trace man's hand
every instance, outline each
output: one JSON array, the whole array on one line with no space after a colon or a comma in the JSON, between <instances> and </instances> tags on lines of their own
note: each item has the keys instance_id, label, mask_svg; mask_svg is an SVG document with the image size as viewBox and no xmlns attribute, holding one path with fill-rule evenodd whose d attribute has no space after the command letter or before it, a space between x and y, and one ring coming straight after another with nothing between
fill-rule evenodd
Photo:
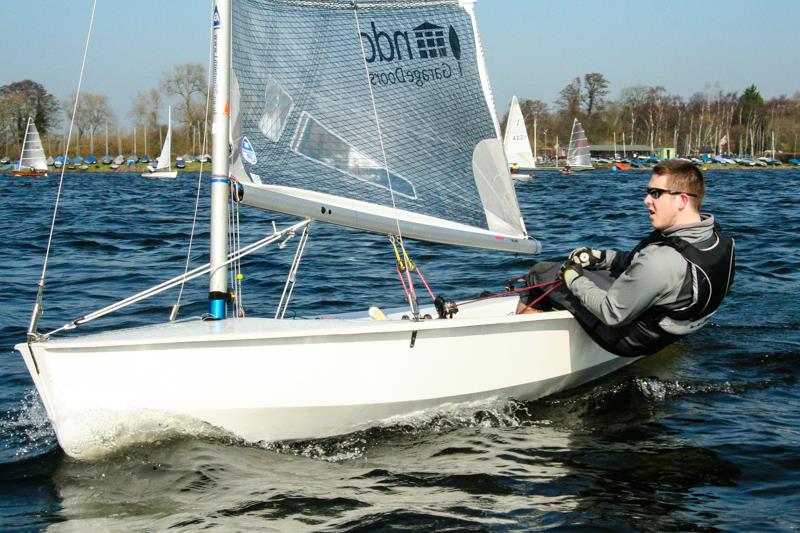
<instances>
[{"instance_id":1,"label":"man's hand","mask_svg":"<svg viewBox=\"0 0 800 533\"><path fill-rule=\"evenodd\" d=\"M585 267L596 265L604 261L605 257L605 252L601 250L593 249L586 247L580 247L571 252L568 257L568 262L576 264Z\"/></svg>"},{"instance_id":2,"label":"man's hand","mask_svg":"<svg viewBox=\"0 0 800 533\"><path fill-rule=\"evenodd\" d=\"M571 285L574 281L574 280L583 275L583 270L580 264L568 260L562 264L560 276L567 288L571 290Z\"/></svg>"}]
</instances>

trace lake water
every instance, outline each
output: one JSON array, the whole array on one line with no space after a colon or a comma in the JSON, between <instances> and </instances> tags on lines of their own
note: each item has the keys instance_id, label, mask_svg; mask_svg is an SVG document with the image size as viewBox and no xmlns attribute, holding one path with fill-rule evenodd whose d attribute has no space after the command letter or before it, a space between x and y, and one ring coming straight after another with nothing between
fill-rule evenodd
<instances>
[{"instance_id":1,"label":"lake water","mask_svg":"<svg viewBox=\"0 0 800 533\"><path fill-rule=\"evenodd\" d=\"M783 531L800 529L800 274L800 212L797 201L799 170L708 171L705 210L715 213L724 230L736 238L738 266L733 289L710 325L680 343L593 384L536 402L490 405L456 414L440 413L339 438L257 447L220 437L174 436L155 444L128 447L102 460L84 463L63 456L14 343L24 340L47 239L58 178L35 179L0 176L0 259L3 283L0 311L0 529L90 531L172 530L355 531L402 529L418 531L525 531L542 529L598 531ZM197 174L183 174L175 181L155 181L122 174L67 175L50 263L42 329L48 330L182 272L195 198ZM567 177L544 171L516 188L529 232L544 242L544 257L563 255L580 244L628 249L650 230L643 199L648 173L600 171ZM386 238L314 224L289 313L315 314L402 304L402 290L395 276L392 253ZM505 280L527 270L530 258L412 242L409 249L436 292L459 301L502 289ZM244 298L249 315L272 315L294 250L292 244L285 250L270 249L246 259ZM166 320L175 291L88 325L85 331ZM271 216L243 207L243 242L271 232ZM207 287L204 279L186 286L183 311L190 316L204 312ZM199 222L193 264L204 263L208 225L204 211Z\"/></svg>"}]
</instances>

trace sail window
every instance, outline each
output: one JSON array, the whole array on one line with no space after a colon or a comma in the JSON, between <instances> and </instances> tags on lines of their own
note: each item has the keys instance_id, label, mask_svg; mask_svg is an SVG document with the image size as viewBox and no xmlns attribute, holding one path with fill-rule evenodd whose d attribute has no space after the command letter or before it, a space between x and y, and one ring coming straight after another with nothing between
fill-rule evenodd
<instances>
[{"instance_id":1,"label":"sail window","mask_svg":"<svg viewBox=\"0 0 800 533\"><path fill-rule=\"evenodd\" d=\"M389 190L391 185L391 190L396 194L412 199L416 199L416 191L412 183L406 179L387 170L383 165L361 153L342 138L324 126L307 112L303 112L299 121L298 128L291 145L293 151L318 163L341 172L366 183Z\"/></svg>"},{"instance_id":2,"label":"sail window","mask_svg":"<svg viewBox=\"0 0 800 533\"><path fill-rule=\"evenodd\" d=\"M288 116L289 116L293 107L293 101L291 97L279 84L272 80L268 80L266 84L264 96L264 111L259 122L259 129L268 139L274 142L278 141L286 125Z\"/></svg>"}]
</instances>

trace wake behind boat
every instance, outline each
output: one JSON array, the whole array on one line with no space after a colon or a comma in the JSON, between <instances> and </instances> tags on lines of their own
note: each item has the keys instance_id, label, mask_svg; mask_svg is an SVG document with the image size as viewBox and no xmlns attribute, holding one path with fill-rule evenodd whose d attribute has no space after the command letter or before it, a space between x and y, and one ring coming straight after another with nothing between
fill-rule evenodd
<instances>
[{"instance_id":1,"label":"wake behind boat","mask_svg":"<svg viewBox=\"0 0 800 533\"><path fill-rule=\"evenodd\" d=\"M211 194L211 260L202 267L45 333L39 331L44 273L25 344L18 344L63 449L73 457L89 457L113 450L122 441L143 441L196 424L213 426L252 442L323 437L351 432L424 410L495 399L533 399L598 378L636 359L615 357L595 344L566 310L516 316L515 294L455 306L430 292L434 305L419 304L413 284L415 277L428 288L420 269L409 257L406 238L506 252L537 253L540 245L527 234L507 167L471 2L411 0L404 3L280 0L216 0L213 13L215 82ZM394 250L409 307L404 311L340 316L291 320L283 318L290 301L312 219L388 235L387 248ZM61 333L207 273L209 277L209 311L206 317L91 335L57 338ZM301 235L275 318L243 317L241 277L232 276L244 254ZM238 235L239 207L243 205L297 216L304 219L247 246L228 249L229 235ZM425 83L401 83L388 76L378 57L378 33L391 30L397 58L416 68L444 69ZM325 20L326 38L318 40L320 20ZM446 92L458 106L441 101Z\"/></svg>"}]
</instances>

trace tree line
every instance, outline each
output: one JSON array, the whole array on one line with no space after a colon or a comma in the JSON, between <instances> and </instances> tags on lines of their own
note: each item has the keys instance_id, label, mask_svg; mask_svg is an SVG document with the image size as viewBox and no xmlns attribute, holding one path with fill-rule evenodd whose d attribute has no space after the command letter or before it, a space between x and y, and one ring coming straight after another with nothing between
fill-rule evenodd
<instances>
[{"instance_id":1,"label":"tree line","mask_svg":"<svg viewBox=\"0 0 800 533\"><path fill-rule=\"evenodd\" d=\"M0 151L6 156L17 157L21 149L28 118L32 118L42 138L47 154L54 156L64 152L68 127L74 110L75 116L73 135L69 148L70 155L105 155L107 142L109 155L145 154L145 149L151 157L158 154L167 128L167 107L172 104L173 153L193 152L199 155L205 133L206 103L208 84L206 71L201 64L192 63L177 66L163 75L155 88L139 91L132 100L129 114L133 127L131 131L123 131L106 95L83 91L77 99L75 94L60 102L41 84L32 80L23 80L0 87Z\"/></svg>"},{"instance_id":2,"label":"tree line","mask_svg":"<svg viewBox=\"0 0 800 533\"><path fill-rule=\"evenodd\" d=\"M623 88L616 100L608 98L610 82L600 73L588 73L581 77L576 77L562 89L553 105L534 99L520 99L520 106L528 128L529 139L533 139L535 119L537 123L537 149L553 155L557 138L561 147L567 147L574 118L582 122L591 144L612 144L615 138L622 152L622 143L675 148L678 154L695 155L702 153L719 153L760 155L772 152L773 140L777 154L796 157L800 130L800 91L795 92L793 97L782 96L765 100L754 83L740 93L723 91L719 86L709 86L686 99L668 92L663 86L636 85Z\"/></svg>"}]
</instances>

